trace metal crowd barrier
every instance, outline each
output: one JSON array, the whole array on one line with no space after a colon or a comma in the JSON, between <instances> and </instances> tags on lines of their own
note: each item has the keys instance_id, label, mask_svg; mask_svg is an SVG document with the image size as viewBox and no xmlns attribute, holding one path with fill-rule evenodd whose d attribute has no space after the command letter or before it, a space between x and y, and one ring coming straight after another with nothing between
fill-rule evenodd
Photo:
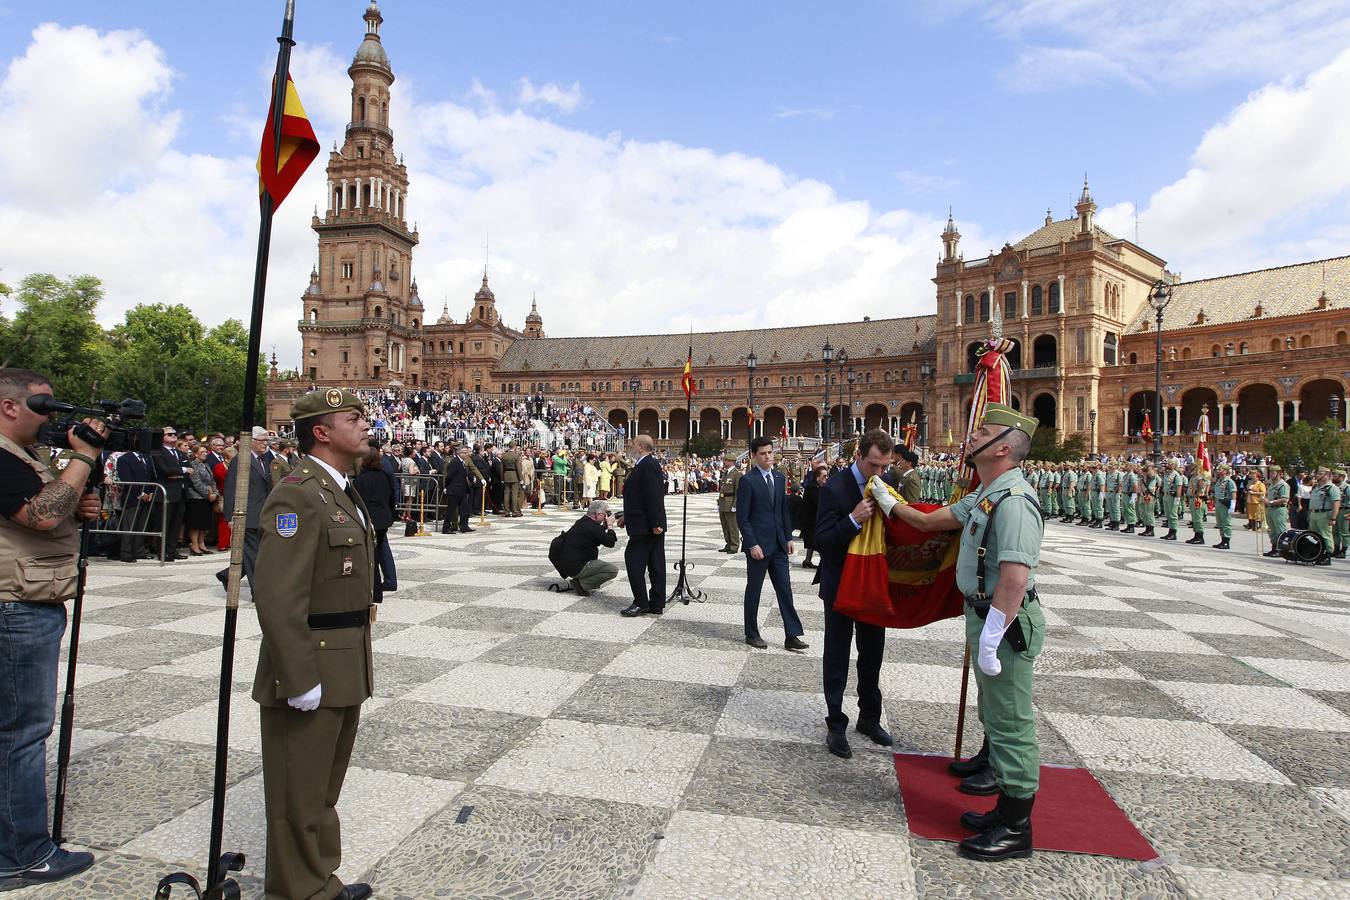
<instances>
[{"instance_id":1,"label":"metal crowd barrier","mask_svg":"<svg viewBox=\"0 0 1350 900\"><path fill-rule=\"evenodd\" d=\"M167 498L164 485L154 482L142 482L108 481L100 489L102 507L99 517L90 522L91 546L103 546L99 538L105 536L158 538L158 556L161 566L165 561L164 554L167 523ZM140 499L147 494L152 495L149 501Z\"/></svg>"},{"instance_id":2,"label":"metal crowd barrier","mask_svg":"<svg viewBox=\"0 0 1350 900\"><path fill-rule=\"evenodd\" d=\"M401 474L396 476L398 487L395 499L395 516L399 519L419 522L434 521L443 518L441 505L442 499L441 480L440 476L428 474L424 475Z\"/></svg>"}]
</instances>

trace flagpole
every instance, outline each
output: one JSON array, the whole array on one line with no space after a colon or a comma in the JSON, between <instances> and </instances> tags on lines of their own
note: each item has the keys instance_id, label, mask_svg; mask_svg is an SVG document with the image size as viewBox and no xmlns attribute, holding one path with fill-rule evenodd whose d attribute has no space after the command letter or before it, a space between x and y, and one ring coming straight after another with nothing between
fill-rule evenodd
<instances>
[{"instance_id":1,"label":"flagpole","mask_svg":"<svg viewBox=\"0 0 1350 900\"><path fill-rule=\"evenodd\" d=\"M243 869L245 858L241 852L222 853L229 742L229 727L242 555L242 529L235 528L233 535L222 643L210 839L205 887L200 896L206 898L237 896L237 884L225 874ZM241 431L247 432L256 417L261 335L273 216L275 201L269 190L260 193L260 219L250 320L246 370L244 376ZM286 0L273 86L271 132L274 157L269 164L275 165L281 152L283 119L288 86L289 62L293 40L294 0ZM168 897L168 883L185 883L180 872L165 878L159 885L164 897ZM236 487L248 484L247 475L236 466ZM248 490L244 487L242 504L236 499L236 523L240 517L237 511L246 507ZM192 884L191 876L186 876L186 883Z\"/></svg>"},{"instance_id":2,"label":"flagpole","mask_svg":"<svg viewBox=\"0 0 1350 900\"><path fill-rule=\"evenodd\" d=\"M677 582L668 602L681 602L687 605L693 600L703 601L703 593L690 587L687 576L687 570L692 567L686 559L687 534L688 478L686 473L682 490L681 557L674 567L678 573ZM687 469L689 462L690 436L692 426L692 327L687 357L687 368L691 371L686 377L691 381L684 385L686 396L686 436L682 455Z\"/></svg>"}]
</instances>

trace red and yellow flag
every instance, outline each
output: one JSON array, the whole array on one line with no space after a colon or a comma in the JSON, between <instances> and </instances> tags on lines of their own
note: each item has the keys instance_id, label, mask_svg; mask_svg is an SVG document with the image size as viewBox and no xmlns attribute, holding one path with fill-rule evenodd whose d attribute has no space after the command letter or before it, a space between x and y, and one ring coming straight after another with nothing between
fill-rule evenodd
<instances>
[{"instance_id":1,"label":"red and yellow flag","mask_svg":"<svg viewBox=\"0 0 1350 900\"><path fill-rule=\"evenodd\" d=\"M697 392L696 383L692 375L692 352L689 353L681 378L681 386L687 400L691 399Z\"/></svg>"},{"instance_id":2,"label":"red and yellow flag","mask_svg":"<svg viewBox=\"0 0 1350 900\"><path fill-rule=\"evenodd\" d=\"M282 120L280 152L274 147L272 123L275 111L274 102L270 103L257 165L260 195L265 193L271 196L275 212L293 188L309 165L319 154L320 146L302 105L293 81L288 74Z\"/></svg>"},{"instance_id":3,"label":"red and yellow flag","mask_svg":"<svg viewBox=\"0 0 1350 900\"><path fill-rule=\"evenodd\" d=\"M1141 439L1146 442L1151 441L1153 437L1153 431L1151 423L1150 414L1146 411L1140 431Z\"/></svg>"}]
</instances>

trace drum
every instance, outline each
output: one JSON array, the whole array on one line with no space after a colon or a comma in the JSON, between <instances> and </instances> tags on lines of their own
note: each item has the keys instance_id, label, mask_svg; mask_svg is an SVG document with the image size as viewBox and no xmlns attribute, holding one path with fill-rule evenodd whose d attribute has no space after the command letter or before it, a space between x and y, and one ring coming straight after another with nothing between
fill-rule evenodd
<instances>
[{"instance_id":1,"label":"drum","mask_svg":"<svg viewBox=\"0 0 1350 900\"><path fill-rule=\"evenodd\" d=\"M1276 541L1276 549L1283 558L1289 561L1304 563L1314 563L1322 554L1322 541L1315 532L1290 529L1280 534Z\"/></svg>"}]
</instances>

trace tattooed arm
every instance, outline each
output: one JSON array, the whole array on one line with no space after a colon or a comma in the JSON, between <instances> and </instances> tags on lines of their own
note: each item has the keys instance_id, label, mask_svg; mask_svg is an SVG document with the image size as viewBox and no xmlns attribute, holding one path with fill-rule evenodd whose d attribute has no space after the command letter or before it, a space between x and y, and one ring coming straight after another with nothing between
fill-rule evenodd
<instances>
[{"instance_id":1,"label":"tattooed arm","mask_svg":"<svg viewBox=\"0 0 1350 900\"><path fill-rule=\"evenodd\" d=\"M81 496L92 471L90 465L79 459L71 458L57 480L47 484L11 517L13 521L37 531L50 531L79 510L82 516L88 517L86 510L80 509ZM72 427L68 437L72 449L91 458L96 458L100 450L78 438ZM85 419L86 423L101 434L105 429L99 420Z\"/></svg>"}]
</instances>

